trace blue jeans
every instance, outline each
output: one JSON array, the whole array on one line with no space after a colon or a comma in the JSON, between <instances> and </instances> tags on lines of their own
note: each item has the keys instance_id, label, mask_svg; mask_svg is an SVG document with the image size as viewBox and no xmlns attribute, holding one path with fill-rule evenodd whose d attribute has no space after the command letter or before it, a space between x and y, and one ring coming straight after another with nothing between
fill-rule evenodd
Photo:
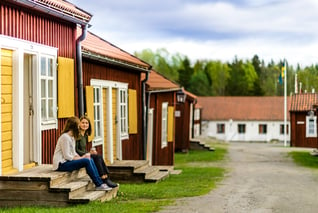
<instances>
[{"instance_id":1,"label":"blue jeans","mask_svg":"<svg viewBox=\"0 0 318 213\"><path fill-rule=\"evenodd\" d=\"M100 177L94 162L92 159L84 158L76 160L68 161L67 161L63 163L60 163L58 168L57 171L66 171L71 172L75 170L79 170L81 168L85 167L86 169L87 174L89 175L93 182L96 186L100 186L103 183Z\"/></svg>"}]
</instances>

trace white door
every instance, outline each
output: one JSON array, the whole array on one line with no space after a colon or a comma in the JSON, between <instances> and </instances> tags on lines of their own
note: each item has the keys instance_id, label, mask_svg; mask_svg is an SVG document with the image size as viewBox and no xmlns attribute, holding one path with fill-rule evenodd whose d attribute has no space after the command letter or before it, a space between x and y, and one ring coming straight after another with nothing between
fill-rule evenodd
<instances>
[{"instance_id":1,"label":"white door","mask_svg":"<svg viewBox=\"0 0 318 213\"><path fill-rule=\"evenodd\" d=\"M23 118L24 116L23 123L24 132L23 139L23 165L27 165L34 161L33 142L34 141L33 134L33 118L34 114L33 105L33 66L34 68L33 61L33 56L29 54L24 54L24 87L23 96L24 101Z\"/></svg>"}]
</instances>

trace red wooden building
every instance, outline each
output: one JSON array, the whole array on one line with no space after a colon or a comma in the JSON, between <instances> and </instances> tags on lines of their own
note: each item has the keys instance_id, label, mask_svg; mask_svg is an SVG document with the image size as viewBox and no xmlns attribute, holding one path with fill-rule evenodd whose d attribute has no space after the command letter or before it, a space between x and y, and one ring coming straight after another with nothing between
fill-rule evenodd
<instances>
[{"instance_id":1,"label":"red wooden building","mask_svg":"<svg viewBox=\"0 0 318 213\"><path fill-rule=\"evenodd\" d=\"M291 96L290 116L291 134L291 146L298 147L307 147L318 148L317 131L317 113L318 93L302 93L300 94L295 94Z\"/></svg>"},{"instance_id":2,"label":"red wooden building","mask_svg":"<svg viewBox=\"0 0 318 213\"><path fill-rule=\"evenodd\" d=\"M84 96L85 103L84 110L90 116L94 129L94 135L92 138L92 145L97 147L98 151L102 153L107 162L112 163L116 160L142 160L146 158L146 141L144 137L145 113L145 98L145 82L141 77L142 74L148 75L151 66L130 54L88 31L86 38L82 43L83 85L85 89Z\"/></svg>"},{"instance_id":3,"label":"red wooden building","mask_svg":"<svg viewBox=\"0 0 318 213\"><path fill-rule=\"evenodd\" d=\"M74 102L75 89L77 85L77 73L74 67L76 60L76 47L81 44L77 37L77 26L81 26L83 34L91 18L90 14L65 1L47 0L0 0L0 45L1 51L0 55L1 91L1 124L0 128L1 134L1 174L24 170L24 168L44 163L50 163L57 139L62 129L67 117L75 115L77 108ZM64 79L70 79L71 75L74 79L70 83L75 86L70 90L65 90L66 85Z\"/></svg>"},{"instance_id":4,"label":"red wooden building","mask_svg":"<svg viewBox=\"0 0 318 213\"><path fill-rule=\"evenodd\" d=\"M153 70L152 70L146 83L147 85L147 90L146 94L147 98L147 111L148 109L147 118L147 160L153 165L174 165L175 134L175 117L174 115L176 103L176 92L180 90L180 86L165 78L165 77Z\"/></svg>"}]
</instances>

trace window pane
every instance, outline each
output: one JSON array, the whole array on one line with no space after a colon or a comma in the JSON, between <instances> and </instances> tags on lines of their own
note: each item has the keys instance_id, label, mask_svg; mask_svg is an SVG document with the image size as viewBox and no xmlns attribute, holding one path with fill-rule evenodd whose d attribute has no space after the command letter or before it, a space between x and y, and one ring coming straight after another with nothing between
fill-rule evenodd
<instances>
[{"instance_id":1,"label":"window pane","mask_svg":"<svg viewBox=\"0 0 318 213\"><path fill-rule=\"evenodd\" d=\"M99 101L100 97L100 96L99 92L100 94L99 88L95 88L94 93L95 91L94 98L95 96L95 101L93 102L98 103L100 103L100 99Z\"/></svg>"},{"instance_id":2,"label":"window pane","mask_svg":"<svg viewBox=\"0 0 318 213\"><path fill-rule=\"evenodd\" d=\"M46 96L46 88L45 83L46 81L45 80L41 80L41 98L45 98Z\"/></svg>"},{"instance_id":3,"label":"window pane","mask_svg":"<svg viewBox=\"0 0 318 213\"><path fill-rule=\"evenodd\" d=\"M245 133L245 124L238 124L238 133Z\"/></svg>"},{"instance_id":4,"label":"window pane","mask_svg":"<svg viewBox=\"0 0 318 213\"><path fill-rule=\"evenodd\" d=\"M217 133L225 133L225 124L217 124Z\"/></svg>"},{"instance_id":5,"label":"window pane","mask_svg":"<svg viewBox=\"0 0 318 213\"><path fill-rule=\"evenodd\" d=\"M46 76L46 58L45 57L41 57L41 74L42 76Z\"/></svg>"},{"instance_id":6,"label":"window pane","mask_svg":"<svg viewBox=\"0 0 318 213\"><path fill-rule=\"evenodd\" d=\"M49 113L48 117L50 118L54 118L53 104L53 100L51 98L48 102L48 106L49 104L48 109L49 110L48 113Z\"/></svg>"},{"instance_id":7,"label":"window pane","mask_svg":"<svg viewBox=\"0 0 318 213\"><path fill-rule=\"evenodd\" d=\"M53 59L48 59L48 76L51 76L52 78L53 74Z\"/></svg>"},{"instance_id":8,"label":"window pane","mask_svg":"<svg viewBox=\"0 0 318 213\"><path fill-rule=\"evenodd\" d=\"M42 119L46 119L46 109L45 111L46 107L46 102L47 101L43 100L41 102L41 117Z\"/></svg>"},{"instance_id":9,"label":"window pane","mask_svg":"<svg viewBox=\"0 0 318 213\"><path fill-rule=\"evenodd\" d=\"M48 80L48 98L53 98L53 80Z\"/></svg>"},{"instance_id":10,"label":"window pane","mask_svg":"<svg viewBox=\"0 0 318 213\"><path fill-rule=\"evenodd\" d=\"M100 120L100 106L96 106L96 119L99 120Z\"/></svg>"}]
</instances>

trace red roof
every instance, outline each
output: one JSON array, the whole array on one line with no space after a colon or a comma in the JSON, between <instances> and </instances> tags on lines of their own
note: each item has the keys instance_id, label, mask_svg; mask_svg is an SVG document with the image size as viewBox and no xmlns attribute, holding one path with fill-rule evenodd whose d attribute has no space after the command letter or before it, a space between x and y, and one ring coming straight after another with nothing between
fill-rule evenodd
<instances>
[{"instance_id":1,"label":"red roof","mask_svg":"<svg viewBox=\"0 0 318 213\"><path fill-rule=\"evenodd\" d=\"M75 17L83 21L88 22L89 22L92 16L92 15L85 11L66 1L62 0L26 0L28 1L35 4L39 4L53 10L55 10L61 13L71 16L71 17Z\"/></svg>"},{"instance_id":2,"label":"red roof","mask_svg":"<svg viewBox=\"0 0 318 213\"><path fill-rule=\"evenodd\" d=\"M293 111L309 111L313 109L313 105L318 103L318 94L316 93L302 93L300 94L296 94L292 95L291 100L291 106L290 110Z\"/></svg>"},{"instance_id":3,"label":"red roof","mask_svg":"<svg viewBox=\"0 0 318 213\"><path fill-rule=\"evenodd\" d=\"M148 86L148 90L152 91L157 90L166 90L171 89L173 90L180 89L180 87L179 85L164 77L164 76L157 72L153 70L149 73L149 77L146 83ZM145 79L144 75L143 73L142 79Z\"/></svg>"},{"instance_id":4,"label":"red roof","mask_svg":"<svg viewBox=\"0 0 318 213\"><path fill-rule=\"evenodd\" d=\"M145 69L149 69L150 65L138 58L134 56L119 48L103 39L94 34L90 32L87 32L87 35L84 41L81 42L83 52L85 52L89 54L110 60L135 66ZM78 37L82 33L80 28L78 28L77 33Z\"/></svg>"},{"instance_id":5,"label":"red roof","mask_svg":"<svg viewBox=\"0 0 318 213\"><path fill-rule=\"evenodd\" d=\"M198 102L202 107L202 120L227 120L229 119L236 120L267 121L284 121L284 96L275 96L255 97L251 96L245 97L216 96L214 97L198 97ZM289 113L290 99L288 96L287 101L287 120L289 120Z\"/></svg>"},{"instance_id":6,"label":"red roof","mask_svg":"<svg viewBox=\"0 0 318 213\"><path fill-rule=\"evenodd\" d=\"M192 101L197 101L197 96L193 94L188 91L187 92L184 88L183 91L187 96L185 97L189 99Z\"/></svg>"}]
</instances>

